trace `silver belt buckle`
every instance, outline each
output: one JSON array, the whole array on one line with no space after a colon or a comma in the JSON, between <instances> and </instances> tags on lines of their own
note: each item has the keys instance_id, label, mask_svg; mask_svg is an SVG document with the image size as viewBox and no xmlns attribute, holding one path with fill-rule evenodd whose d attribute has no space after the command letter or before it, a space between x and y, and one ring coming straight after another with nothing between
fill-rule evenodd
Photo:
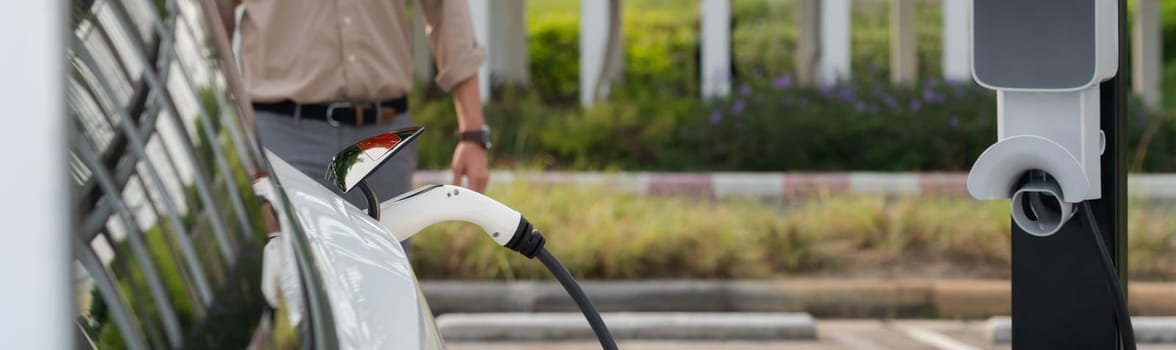
<instances>
[{"instance_id":1,"label":"silver belt buckle","mask_svg":"<svg viewBox=\"0 0 1176 350\"><path fill-rule=\"evenodd\" d=\"M342 124L333 118L333 113L336 109L347 108L353 108L355 103L347 101L342 102L336 102L330 103L327 107L326 114L325 118L329 125L336 127L340 126Z\"/></svg>"}]
</instances>

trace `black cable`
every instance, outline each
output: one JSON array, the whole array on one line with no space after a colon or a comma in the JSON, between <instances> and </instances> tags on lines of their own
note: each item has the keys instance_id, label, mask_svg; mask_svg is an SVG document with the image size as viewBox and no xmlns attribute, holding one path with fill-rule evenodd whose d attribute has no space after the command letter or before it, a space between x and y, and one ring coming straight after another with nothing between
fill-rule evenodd
<instances>
[{"instance_id":1,"label":"black cable","mask_svg":"<svg viewBox=\"0 0 1176 350\"><path fill-rule=\"evenodd\" d=\"M1119 331L1119 337L1125 350L1136 350L1135 335L1126 302L1117 272L1094 216L1092 208L1089 202L1083 202L1082 207L1084 223L1092 234L1106 274L1108 285L1108 289L1113 299L1113 307Z\"/></svg>"},{"instance_id":2,"label":"black cable","mask_svg":"<svg viewBox=\"0 0 1176 350\"><path fill-rule=\"evenodd\" d=\"M537 253L536 256L555 277L566 290L581 310L598 339L603 349L612 350L618 349L616 343L599 313L570 273L546 248L540 248Z\"/></svg>"},{"instance_id":3,"label":"black cable","mask_svg":"<svg viewBox=\"0 0 1176 350\"><path fill-rule=\"evenodd\" d=\"M368 206L367 212L369 216L378 221L380 218L380 204L377 195L366 181L366 179L359 181L358 186L363 194Z\"/></svg>"}]
</instances>

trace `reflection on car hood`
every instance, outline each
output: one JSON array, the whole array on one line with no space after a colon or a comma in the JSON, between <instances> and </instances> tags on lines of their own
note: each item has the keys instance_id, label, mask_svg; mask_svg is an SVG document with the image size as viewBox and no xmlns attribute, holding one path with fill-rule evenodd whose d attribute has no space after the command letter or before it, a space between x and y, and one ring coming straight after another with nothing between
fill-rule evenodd
<instances>
[{"instance_id":1,"label":"reflection on car hood","mask_svg":"<svg viewBox=\"0 0 1176 350\"><path fill-rule=\"evenodd\" d=\"M431 325L425 324L432 318L421 313L429 310L418 293L417 281L406 256L398 241L375 221L345 200L297 170L272 153L267 153L272 167L290 201L310 244L330 301L341 349L409 348L414 349L433 343Z\"/></svg>"}]
</instances>

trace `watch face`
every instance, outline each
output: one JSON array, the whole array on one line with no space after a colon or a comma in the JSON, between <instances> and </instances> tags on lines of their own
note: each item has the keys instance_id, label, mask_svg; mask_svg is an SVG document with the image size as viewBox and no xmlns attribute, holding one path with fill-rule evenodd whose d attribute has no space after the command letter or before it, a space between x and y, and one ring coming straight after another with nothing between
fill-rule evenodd
<instances>
[{"instance_id":1,"label":"watch face","mask_svg":"<svg viewBox=\"0 0 1176 350\"><path fill-rule=\"evenodd\" d=\"M484 125L481 132L481 142L484 148L487 150L491 149L492 145L490 135L490 128L488 125Z\"/></svg>"}]
</instances>

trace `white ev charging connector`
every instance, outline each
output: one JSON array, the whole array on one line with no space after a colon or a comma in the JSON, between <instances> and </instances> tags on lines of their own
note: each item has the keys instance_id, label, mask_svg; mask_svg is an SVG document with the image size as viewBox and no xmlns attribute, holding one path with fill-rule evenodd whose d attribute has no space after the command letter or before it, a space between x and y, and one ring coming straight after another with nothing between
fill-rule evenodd
<instances>
[{"instance_id":1,"label":"white ev charging connector","mask_svg":"<svg viewBox=\"0 0 1176 350\"><path fill-rule=\"evenodd\" d=\"M1051 236L1074 215L1076 203L1102 197L1099 159L1104 147L1104 137L1099 128L1099 84L1115 75L1118 69L1117 7L1115 0L1052 0L1048 1L976 1L973 6L973 76L980 85L998 91L998 141L982 153L972 167L967 180L967 189L973 197L983 200L997 200L1010 198L1014 221L1027 233L1038 236Z\"/></svg>"},{"instance_id":2,"label":"white ev charging connector","mask_svg":"<svg viewBox=\"0 0 1176 350\"><path fill-rule=\"evenodd\" d=\"M456 221L468 222L479 226L498 244L516 251L532 259L545 242L543 238L520 213L480 193L461 187L449 185L426 185L380 204L380 213L379 222L390 230L401 241L408 239L426 227L439 222Z\"/></svg>"},{"instance_id":3,"label":"white ev charging connector","mask_svg":"<svg viewBox=\"0 0 1176 350\"><path fill-rule=\"evenodd\" d=\"M581 310L604 349L617 349L617 345L599 313L570 273L545 247L545 239L519 212L478 192L451 185L426 185L382 203L364 180L407 144L413 141L424 128L408 127L371 137L341 150L328 166L326 177L333 180L340 191L347 192L358 186L363 192L368 203L368 213L386 227L401 241L408 239L432 224L449 221L462 221L478 225L496 242L529 258L537 258L557 279Z\"/></svg>"}]
</instances>

